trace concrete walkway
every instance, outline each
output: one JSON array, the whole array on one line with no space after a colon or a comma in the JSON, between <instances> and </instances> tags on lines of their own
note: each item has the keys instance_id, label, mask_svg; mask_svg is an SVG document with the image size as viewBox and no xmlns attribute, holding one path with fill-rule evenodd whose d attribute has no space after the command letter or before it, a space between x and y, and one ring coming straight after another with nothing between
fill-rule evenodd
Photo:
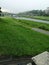
<instances>
[{"instance_id":1,"label":"concrete walkway","mask_svg":"<svg viewBox=\"0 0 49 65\"><path fill-rule=\"evenodd\" d=\"M32 30L39 32L44 34L49 35L49 31L47 31L37 28L32 28Z\"/></svg>"},{"instance_id":2,"label":"concrete walkway","mask_svg":"<svg viewBox=\"0 0 49 65\"><path fill-rule=\"evenodd\" d=\"M38 55L37 54L34 58L33 56L32 59L35 63L37 65L49 65L49 52L47 51L46 51L42 53Z\"/></svg>"}]
</instances>

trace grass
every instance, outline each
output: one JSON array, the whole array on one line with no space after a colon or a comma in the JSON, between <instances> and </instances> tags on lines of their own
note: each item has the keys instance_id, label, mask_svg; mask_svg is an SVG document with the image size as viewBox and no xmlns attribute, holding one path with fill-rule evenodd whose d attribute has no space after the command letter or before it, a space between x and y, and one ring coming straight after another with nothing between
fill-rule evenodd
<instances>
[{"instance_id":1,"label":"grass","mask_svg":"<svg viewBox=\"0 0 49 65\"><path fill-rule=\"evenodd\" d=\"M49 22L49 16L34 16L34 18L42 20L48 20Z\"/></svg>"},{"instance_id":2,"label":"grass","mask_svg":"<svg viewBox=\"0 0 49 65\"><path fill-rule=\"evenodd\" d=\"M24 25L19 23L19 20L16 20L12 18L7 18L6 16L5 18L0 18L0 56L2 56L2 55L16 55L16 56L28 56L28 55L33 56L40 53L44 51L46 51L46 50L49 51L49 36L36 32L30 29L30 27L29 27L28 26L26 27L26 26L24 26ZM20 22L23 23L23 22ZM22 21L22 20L21 21ZM26 25L26 24L25 25ZM30 26L30 25L29 25Z\"/></svg>"},{"instance_id":3,"label":"grass","mask_svg":"<svg viewBox=\"0 0 49 65\"><path fill-rule=\"evenodd\" d=\"M49 24L36 22L24 20L18 20L17 18L17 23L21 24L21 25L31 28L35 27L33 28L39 28L44 30L49 31ZM16 20L15 18L14 20Z\"/></svg>"},{"instance_id":4,"label":"grass","mask_svg":"<svg viewBox=\"0 0 49 65\"><path fill-rule=\"evenodd\" d=\"M49 21L49 16L26 16L24 17L30 18L39 19L40 20L44 20Z\"/></svg>"}]
</instances>

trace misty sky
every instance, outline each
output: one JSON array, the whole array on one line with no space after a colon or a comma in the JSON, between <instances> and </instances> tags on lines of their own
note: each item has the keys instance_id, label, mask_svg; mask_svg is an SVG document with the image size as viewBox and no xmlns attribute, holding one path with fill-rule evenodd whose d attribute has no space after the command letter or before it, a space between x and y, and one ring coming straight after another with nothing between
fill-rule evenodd
<instances>
[{"instance_id":1,"label":"misty sky","mask_svg":"<svg viewBox=\"0 0 49 65\"><path fill-rule=\"evenodd\" d=\"M3 10L6 11L16 13L27 11L29 11L35 9L40 9L38 10L43 9L47 9L45 8L49 7L49 0L0 0L0 8L1 6Z\"/></svg>"}]
</instances>

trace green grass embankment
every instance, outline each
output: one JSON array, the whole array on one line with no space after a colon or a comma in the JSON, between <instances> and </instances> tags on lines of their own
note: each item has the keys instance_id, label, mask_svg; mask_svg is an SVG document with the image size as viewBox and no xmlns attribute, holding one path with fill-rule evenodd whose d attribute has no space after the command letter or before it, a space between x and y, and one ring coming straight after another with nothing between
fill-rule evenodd
<instances>
[{"instance_id":1,"label":"green grass embankment","mask_svg":"<svg viewBox=\"0 0 49 65\"><path fill-rule=\"evenodd\" d=\"M16 56L28 56L28 55L33 56L42 52L41 52L46 51L46 50L49 51L49 36L36 32L30 29L31 23L30 24L27 23L27 24L25 24L23 23L24 21L23 22L19 22L20 20L16 20L12 18L7 18L6 16L5 18L0 18L0 56L2 56L2 55L16 55ZM35 28L37 26L35 24L39 25L37 23L34 23ZM29 25L27 26L27 25ZM33 24L32 24L33 25ZM27 26L27 27L26 26ZM29 27L28 27L29 26Z\"/></svg>"}]
</instances>

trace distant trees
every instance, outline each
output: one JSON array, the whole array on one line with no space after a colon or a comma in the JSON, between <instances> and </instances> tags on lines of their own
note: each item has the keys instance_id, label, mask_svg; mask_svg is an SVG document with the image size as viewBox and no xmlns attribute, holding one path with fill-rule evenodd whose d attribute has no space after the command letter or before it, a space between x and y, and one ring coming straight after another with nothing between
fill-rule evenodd
<instances>
[{"instance_id":1,"label":"distant trees","mask_svg":"<svg viewBox=\"0 0 49 65\"><path fill-rule=\"evenodd\" d=\"M44 16L46 16L47 15L43 9L43 11L41 10L33 10L28 13L32 13L32 15Z\"/></svg>"},{"instance_id":2,"label":"distant trees","mask_svg":"<svg viewBox=\"0 0 49 65\"><path fill-rule=\"evenodd\" d=\"M17 14L20 16L49 16L49 9L48 11L46 10L31 10L33 11L29 11L22 13Z\"/></svg>"},{"instance_id":3,"label":"distant trees","mask_svg":"<svg viewBox=\"0 0 49 65\"><path fill-rule=\"evenodd\" d=\"M47 9L45 11L46 15L49 16L49 7L47 7Z\"/></svg>"}]
</instances>

